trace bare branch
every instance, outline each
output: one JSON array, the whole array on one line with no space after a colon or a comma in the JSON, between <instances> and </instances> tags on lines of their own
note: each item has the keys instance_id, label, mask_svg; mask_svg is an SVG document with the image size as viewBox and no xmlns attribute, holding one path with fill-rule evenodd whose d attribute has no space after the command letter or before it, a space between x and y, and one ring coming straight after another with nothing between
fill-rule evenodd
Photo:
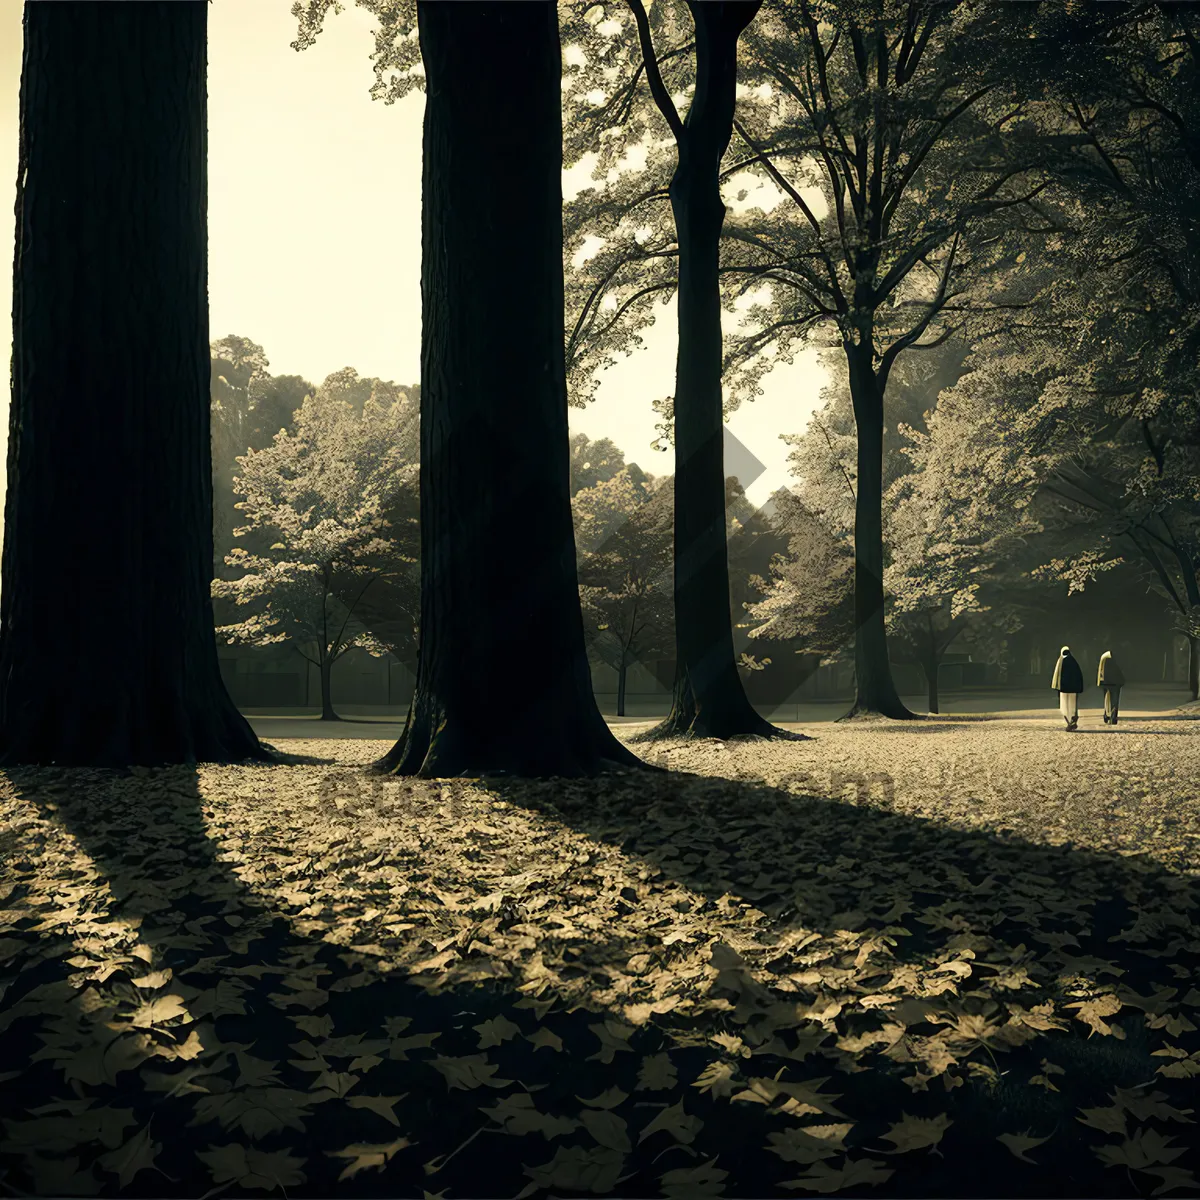
<instances>
[{"instance_id":1,"label":"bare branch","mask_svg":"<svg viewBox=\"0 0 1200 1200\"><path fill-rule=\"evenodd\" d=\"M636 22L640 47L650 89L656 105L666 121L678 145L682 145L684 138L684 125L666 88L658 65L646 11L642 0L627 0Z\"/></svg>"}]
</instances>

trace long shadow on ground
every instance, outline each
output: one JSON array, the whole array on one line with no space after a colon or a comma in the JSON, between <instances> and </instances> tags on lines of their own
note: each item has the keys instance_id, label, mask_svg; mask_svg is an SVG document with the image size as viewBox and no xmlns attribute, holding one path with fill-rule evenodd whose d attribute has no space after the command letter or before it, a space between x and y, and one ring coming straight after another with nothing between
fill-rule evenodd
<instances>
[{"instance_id":1,"label":"long shadow on ground","mask_svg":"<svg viewBox=\"0 0 1200 1200\"><path fill-rule=\"evenodd\" d=\"M1124 1113L1122 1124L1195 1138L1183 1116L1190 1081L1156 1074L1163 1044L1186 1055L1200 1049L1176 995L1200 974L1195 942L1196 884L1145 863L962 830L757 784L680 774L587 781L489 781L488 792L552 829L566 827L631 860L636 886L608 886L583 862L561 873L553 887L588 890L605 932L537 936L512 960L486 958L467 937L429 949L494 977L461 985L434 970L410 975L387 966L385 931L357 950L300 929L346 915L314 904L307 884L331 869L320 857L298 864L288 852L297 823L321 819L336 857L347 912L389 904L387 887L365 894L376 853L357 834L378 815L339 800L361 773L342 770L315 810L300 800L303 765L221 768L222 787L277 813L277 858L242 839L233 807L206 799L196 769L126 773L56 769L8 770L0 790L6 844L0 1061L4 1066L3 1186L14 1194L245 1195L280 1186L290 1196L715 1195L795 1195L786 1179L822 1191L838 1171L844 1193L892 1196L1125 1196L1135 1176L1103 1165L1093 1151L1120 1138L1077 1121L1079 1107L1105 1105L1113 1087L1128 1088L1145 1115ZM579 982L623 971L646 984L639 1018L625 1006L578 1006ZM1062 1006L1110 989L1116 971L1130 985L1124 1010L1095 1018L1125 1036L1094 1034ZM884 1135L905 1114L948 1125L939 1147L889 1155ZM632 915L666 896L677 916L656 939ZM408 843L384 860L398 879L422 875L422 850ZM997 1136L1049 1137L1022 1163ZM533 919L517 898L500 908L500 934ZM717 966L698 979L682 969L701 952ZM487 814L488 795L466 792L460 802ZM1194 1144L1170 1166L1195 1169ZM1146 1194L1159 1180L1143 1171L1135 1180ZM714 920L728 936L708 946Z\"/></svg>"}]
</instances>

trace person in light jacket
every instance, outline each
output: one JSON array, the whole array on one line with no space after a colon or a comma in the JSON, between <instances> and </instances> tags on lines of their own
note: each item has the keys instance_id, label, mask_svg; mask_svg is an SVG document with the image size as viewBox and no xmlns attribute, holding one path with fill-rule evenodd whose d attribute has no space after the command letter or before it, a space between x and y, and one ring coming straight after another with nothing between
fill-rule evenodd
<instances>
[{"instance_id":1,"label":"person in light jacket","mask_svg":"<svg viewBox=\"0 0 1200 1200\"><path fill-rule=\"evenodd\" d=\"M1117 725L1118 717L1120 691L1126 680L1120 667L1112 657L1111 651L1105 651L1100 658L1098 667L1097 684L1104 689L1104 720L1106 724Z\"/></svg>"},{"instance_id":2,"label":"person in light jacket","mask_svg":"<svg viewBox=\"0 0 1200 1200\"><path fill-rule=\"evenodd\" d=\"M1065 719L1067 731L1075 731L1078 723L1078 695L1083 692L1084 687L1082 671L1077 661L1072 655L1068 646L1063 646L1056 664L1051 687L1060 693L1060 711Z\"/></svg>"}]
</instances>

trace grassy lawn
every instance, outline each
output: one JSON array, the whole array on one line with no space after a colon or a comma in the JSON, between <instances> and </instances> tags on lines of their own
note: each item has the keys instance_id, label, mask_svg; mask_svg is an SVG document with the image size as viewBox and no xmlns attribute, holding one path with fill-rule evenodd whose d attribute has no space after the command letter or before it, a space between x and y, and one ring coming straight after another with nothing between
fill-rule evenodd
<instances>
[{"instance_id":1,"label":"grassy lawn","mask_svg":"<svg viewBox=\"0 0 1200 1200\"><path fill-rule=\"evenodd\" d=\"M1143 718L1069 735L1051 719L944 718L906 726L866 722L812 727L808 743L678 742L654 750L670 773L594 781L415 781L365 776L361 768L390 743L331 739L278 743L296 759L288 765L113 772L30 768L0 774L0 1190L15 1195L497 1196L1135 1196L1195 1194L1200 1157L1193 1096L1200 1071L1200 721Z\"/></svg>"}]
</instances>

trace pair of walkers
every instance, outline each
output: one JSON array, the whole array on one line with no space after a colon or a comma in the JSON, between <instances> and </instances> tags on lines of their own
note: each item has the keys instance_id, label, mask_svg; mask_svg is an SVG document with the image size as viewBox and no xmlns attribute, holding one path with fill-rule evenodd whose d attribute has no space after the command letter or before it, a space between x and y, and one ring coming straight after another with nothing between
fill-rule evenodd
<instances>
[{"instance_id":1,"label":"pair of walkers","mask_svg":"<svg viewBox=\"0 0 1200 1200\"><path fill-rule=\"evenodd\" d=\"M1068 646L1063 646L1054 671L1051 687L1060 693L1060 709L1069 732L1078 728L1078 697L1085 690L1082 670L1078 662L1072 655ZM1109 651L1105 651L1100 658L1097 675L1097 686L1104 688L1104 724L1116 725L1118 720L1120 690L1124 683L1123 673Z\"/></svg>"}]
</instances>

